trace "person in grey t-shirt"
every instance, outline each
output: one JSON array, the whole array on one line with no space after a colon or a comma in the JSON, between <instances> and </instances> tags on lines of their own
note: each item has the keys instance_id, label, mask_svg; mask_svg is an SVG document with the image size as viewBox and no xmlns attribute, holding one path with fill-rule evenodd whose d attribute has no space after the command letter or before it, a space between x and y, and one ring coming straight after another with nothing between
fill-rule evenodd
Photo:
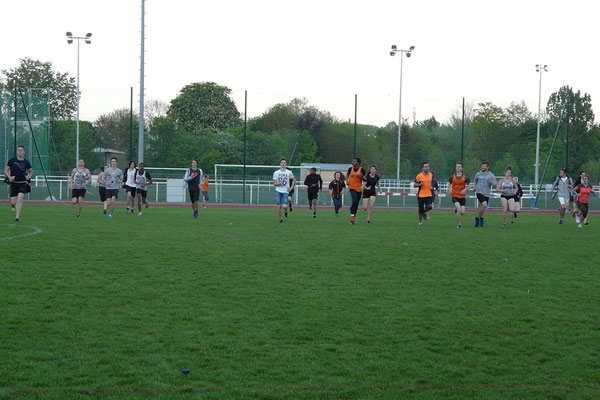
<instances>
[{"instance_id":1,"label":"person in grey t-shirt","mask_svg":"<svg viewBox=\"0 0 600 400\"><path fill-rule=\"evenodd\" d=\"M123 171L117 167L118 161L116 157L111 157L111 167L107 168L103 174L103 180L106 186L106 195L107 205L111 207L110 212L108 218L112 220L112 215L114 210L116 199L118 198L119 186L123 181Z\"/></svg>"},{"instance_id":2,"label":"person in grey t-shirt","mask_svg":"<svg viewBox=\"0 0 600 400\"><path fill-rule=\"evenodd\" d=\"M573 181L567 174L567 170L563 168L560 170L559 175L556 179L553 185L552 192L553 190L553 197L557 196L560 204L559 211L560 216L559 220L559 224L563 223L565 212L570 200L570 194L573 187Z\"/></svg>"},{"instance_id":3,"label":"person in grey t-shirt","mask_svg":"<svg viewBox=\"0 0 600 400\"><path fill-rule=\"evenodd\" d=\"M495 175L489 171L489 162L487 161L482 163L481 171L477 172L473 180L473 189L476 193L477 198L480 203L479 214L475 218L475 227L484 227L484 214L489 202L489 198L491 194L491 188L498 183L497 182Z\"/></svg>"}]
</instances>

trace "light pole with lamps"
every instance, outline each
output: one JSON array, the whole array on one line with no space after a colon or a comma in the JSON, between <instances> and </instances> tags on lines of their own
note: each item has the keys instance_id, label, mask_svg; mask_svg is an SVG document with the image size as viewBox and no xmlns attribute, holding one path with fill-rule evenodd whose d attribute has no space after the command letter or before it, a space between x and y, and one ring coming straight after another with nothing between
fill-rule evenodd
<instances>
[{"instance_id":1,"label":"light pole with lamps","mask_svg":"<svg viewBox=\"0 0 600 400\"><path fill-rule=\"evenodd\" d=\"M77 40L77 106L76 129L76 161L75 165L78 165L79 157L79 139L80 125L79 120L80 98L80 87L79 82L80 78L79 69L79 44L80 40L84 40L86 44L91 44L91 39L92 33L88 33L83 37L72 36L72 32L66 32L67 40L68 44L72 44L73 40Z\"/></svg>"},{"instance_id":2,"label":"light pole with lamps","mask_svg":"<svg viewBox=\"0 0 600 400\"><path fill-rule=\"evenodd\" d=\"M397 170L396 179L398 184L400 180L400 165L401 143L401 136L402 114L401 112L402 108L402 83L403 61L403 54L406 54L407 57L410 57L415 46L411 46L408 50L397 49L397 45L392 45L390 55L394 56L398 53L400 53L401 62L400 75L400 87L399 110L398 138L397 149Z\"/></svg>"},{"instance_id":3,"label":"light pole with lamps","mask_svg":"<svg viewBox=\"0 0 600 400\"><path fill-rule=\"evenodd\" d=\"M538 185L539 181L538 182L539 172L539 162L540 140L540 135L541 113L541 94L542 72L544 71L548 72L547 65L536 64L536 72L539 72L540 76L539 85L539 91L538 114L537 126L536 149L535 174L535 185L537 190Z\"/></svg>"}]
</instances>

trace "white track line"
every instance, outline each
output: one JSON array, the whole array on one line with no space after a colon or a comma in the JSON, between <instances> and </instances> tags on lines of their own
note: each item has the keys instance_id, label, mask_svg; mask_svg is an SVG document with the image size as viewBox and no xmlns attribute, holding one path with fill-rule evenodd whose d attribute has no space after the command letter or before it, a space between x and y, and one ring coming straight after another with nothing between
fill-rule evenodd
<instances>
[{"instance_id":1,"label":"white track line","mask_svg":"<svg viewBox=\"0 0 600 400\"><path fill-rule=\"evenodd\" d=\"M30 236L40 234L42 233L42 229L38 228L38 227L22 225L10 224L11 225L6 224L6 226L10 226L17 227L17 226L34 229L33 230L33 232L7 237L0 238L0 241L5 240L9 240Z\"/></svg>"}]
</instances>

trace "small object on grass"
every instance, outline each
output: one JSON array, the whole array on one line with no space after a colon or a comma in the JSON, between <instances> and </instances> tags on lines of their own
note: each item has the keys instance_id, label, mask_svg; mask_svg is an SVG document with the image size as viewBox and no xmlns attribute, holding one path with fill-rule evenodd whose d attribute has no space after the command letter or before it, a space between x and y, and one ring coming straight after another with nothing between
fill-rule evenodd
<instances>
[{"instance_id":1,"label":"small object on grass","mask_svg":"<svg viewBox=\"0 0 600 400\"><path fill-rule=\"evenodd\" d=\"M180 372L184 375L189 375L191 373L191 369L184 369Z\"/></svg>"},{"instance_id":2,"label":"small object on grass","mask_svg":"<svg viewBox=\"0 0 600 400\"><path fill-rule=\"evenodd\" d=\"M504 258L504 262L508 262L509 260L506 258Z\"/></svg>"}]
</instances>

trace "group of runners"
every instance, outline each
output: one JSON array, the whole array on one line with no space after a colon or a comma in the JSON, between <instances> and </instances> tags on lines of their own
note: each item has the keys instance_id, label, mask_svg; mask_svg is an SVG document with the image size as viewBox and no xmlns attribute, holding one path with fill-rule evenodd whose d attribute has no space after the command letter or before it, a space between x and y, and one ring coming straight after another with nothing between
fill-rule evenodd
<instances>
[{"instance_id":1,"label":"group of runners","mask_svg":"<svg viewBox=\"0 0 600 400\"><path fill-rule=\"evenodd\" d=\"M479 205L475 219L475 228L482 228L493 188L500 194L503 219L502 226L506 228L509 214L513 224L520 211L520 199L523 194L521 186L512 175L512 166L506 166L503 178L498 179L489 169L489 162L484 162L472 180L463 172L464 164L457 161L455 173L449 178L449 189L457 220L457 228L462 228L462 217L465 212L466 193L470 190L475 192ZM154 181L142 162L138 165L132 160L125 172L118 168L117 157L112 157L109 165L103 166L97 178L100 198L104 205L103 213L112 219L121 186L126 190L126 213L134 213L137 198L138 215L142 216L142 207L149 208L147 199L148 187ZM339 218L344 193L348 191L351 198L350 223L355 224L361 197L367 216L366 223L370 225L377 194L381 193L380 178L375 165L370 166L368 172L362 167L360 158L354 158L345 175L337 170L327 188L336 214ZM559 202L559 224L563 224L565 214L572 211L578 227L588 224L589 200L591 195L598 196L589 181L589 176L583 170L575 181L569 177L566 169L561 169L552 187L553 198L557 197ZM10 159L5 167L5 182L10 184L10 203L15 215L15 221L19 222L23 207L24 195L31 191L30 182L33 172L30 161L25 158L25 147L21 145L17 147L17 156ZM413 185L417 192L419 227L430 219L436 195L440 188L428 162L423 162L421 172L416 177ZM272 175L280 224L293 210L292 199L296 185L296 178L288 168L286 159L281 159L280 168ZM198 166L198 161L194 159L184 175L184 186L188 188L194 218L198 218L200 193L203 197L202 208L207 207L209 178ZM80 218L88 184L93 180L90 171L86 168L84 159L80 159L77 167L72 170L69 181L72 192L72 204L77 206L76 216ZM318 197L323 188L323 181L316 168L312 168L304 181L310 209L313 213L313 218L317 218Z\"/></svg>"},{"instance_id":2,"label":"group of runners","mask_svg":"<svg viewBox=\"0 0 600 400\"><path fill-rule=\"evenodd\" d=\"M477 214L474 219L474 228L483 228L485 224L485 214L490 202L493 188L499 194L502 207L502 227L506 227L510 214L510 222L514 223L520 212L520 200L523 195L522 187L512 175L512 166L507 166L504 171L504 176L499 179L489 170L489 162L485 161L472 180L464 173L464 163L456 162L455 172L448 180L450 193L457 220L457 229L462 228L462 217L466 211L466 203L467 191L471 190L475 192L478 204ZM370 225L377 193L381 193L380 181L376 166L372 165L368 172L362 167L360 158L355 158L345 177L341 171L336 171L328 187L335 213L337 218L342 207L342 196L347 188L351 198L350 215L350 223L355 224L361 197L363 200L363 210L368 211L366 223ZM589 181L589 176L582 171L578 180L574 182L567 174L566 169L562 169L553 186L553 197L558 196L560 205L559 212L560 216L559 224L563 224L565 214L569 205L573 205L574 209L573 214L579 227L587 223L590 194L597 195ZM413 184L417 195L419 226L423 226L425 221L430 219L436 196L440 189L439 184L427 161L421 165L422 172L417 175ZM288 168L286 159L281 159L280 168L272 175L276 193L276 201L280 224L287 215L292 211L292 195L295 191L296 179ZM307 192L309 207L313 212L313 218L316 218L318 196L324 184L315 167L311 169L304 182Z\"/></svg>"}]
</instances>

